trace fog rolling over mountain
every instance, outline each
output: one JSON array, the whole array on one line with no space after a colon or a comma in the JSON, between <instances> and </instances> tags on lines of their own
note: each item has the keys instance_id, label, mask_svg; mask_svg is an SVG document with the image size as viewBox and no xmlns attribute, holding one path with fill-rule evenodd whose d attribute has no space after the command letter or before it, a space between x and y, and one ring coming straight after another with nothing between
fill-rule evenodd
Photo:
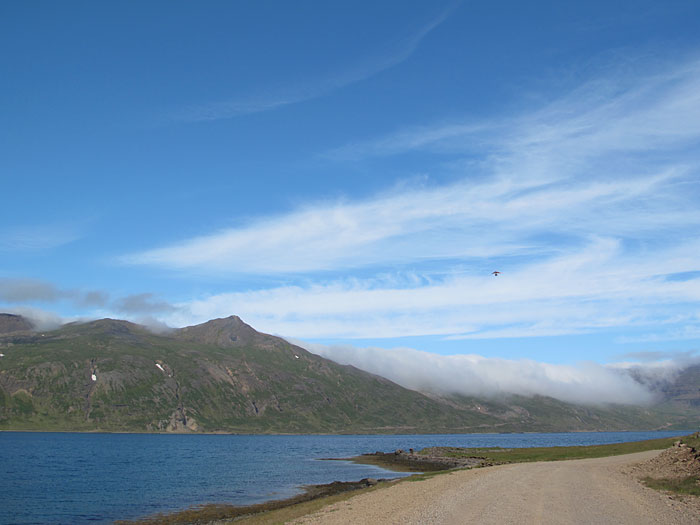
<instances>
[{"instance_id":1,"label":"fog rolling over mountain","mask_svg":"<svg viewBox=\"0 0 700 525\"><path fill-rule=\"evenodd\" d=\"M480 389L495 379L478 369L463 380L474 385L474 391L449 388L440 391L413 385L419 392L363 370L322 357L280 338L260 333L235 316L156 335L141 325L110 319L68 324L50 332L32 331L26 319L1 314L0 323L0 429L101 431L174 432L395 433L592 430L674 428L687 428L700 422L698 407L692 400L699 385L670 388L656 401L647 395L644 406L632 406L624 396L604 405L571 403L576 399L556 398L536 389L528 390L516 382L514 389ZM429 367L418 353L407 354L407 360L443 378L436 366ZM626 395L647 391L635 382ZM451 366L454 382L459 378L459 367Z\"/></svg>"},{"instance_id":2,"label":"fog rolling over mountain","mask_svg":"<svg viewBox=\"0 0 700 525\"><path fill-rule=\"evenodd\" d=\"M407 348L384 349L380 348L360 348L347 345L322 345L289 339L300 346L339 363L352 365L369 372L383 376L407 388L430 393L489 397L509 395L531 396L536 395L552 397L562 401L587 405L617 404L647 406L662 399L667 389L684 369L692 365L691 361L648 364L628 364L609 366L586 362L575 365L555 365L526 359L514 360L484 357L477 355L440 355Z\"/></svg>"}]
</instances>

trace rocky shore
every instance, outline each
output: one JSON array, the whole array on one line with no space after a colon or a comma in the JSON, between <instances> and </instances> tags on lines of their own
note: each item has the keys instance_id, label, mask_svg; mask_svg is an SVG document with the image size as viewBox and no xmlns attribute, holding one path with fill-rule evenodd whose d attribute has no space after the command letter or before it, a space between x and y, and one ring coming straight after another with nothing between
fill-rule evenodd
<instances>
[{"instance_id":1,"label":"rocky shore","mask_svg":"<svg viewBox=\"0 0 700 525\"><path fill-rule=\"evenodd\" d=\"M150 524L223 523L234 519L279 509L339 494L368 488L380 484L394 482L399 478L365 478L358 481L336 481L326 484L304 486L304 493L282 500L275 500L254 505L240 506L217 504L206 504L170 514L160 514L133 521L117 521L118 525ZM415 453L412 449L407 452L402 450L387 453L377 452L350 458L322 458L329 461L348 460L368 464L372 464L398 472L429 472L484 465L483 460L476 458L458 459L440 455L439 448L434 448Z\"/></svg>"},{"instance_id":2,"label":"rocky shore","mask_svg":"<svg viewBox=\"0 0 700 525\"><path fill-rule=\"evenodd\" d=\"M477 457L459 458L449 456L449 449L442 447L433 447L424 449L417 453L412 449L405 451L401 449L388 453L378 451L373 453L365 454L349 459L358 463L373 464L391 470L407 472L429 472L447 470L457 468L468 468L492 465L492 463L483 458Z\"/></svg>"},{"instance_id":3,"label":"rocky shore","mask_svg":"<svg viewBox=\"0 0 700 525\"><path fill-rule=\"evenodd\" d=\"M304 486L304 493L286 499L270 501L258 504L242 506L219 504L205 504L180 511L166 514L158 514L138 520L119 520L115 522L116 525L157 524L189 524L193 523L210 524L227 522L234 519L279 509L347 492L368 488L383 482L394 481L390 479L380 478L382 479L365 478L358 481L350 481L346 482L336 481L326 484L310 485Z\"/></svg>"}]
</instances>

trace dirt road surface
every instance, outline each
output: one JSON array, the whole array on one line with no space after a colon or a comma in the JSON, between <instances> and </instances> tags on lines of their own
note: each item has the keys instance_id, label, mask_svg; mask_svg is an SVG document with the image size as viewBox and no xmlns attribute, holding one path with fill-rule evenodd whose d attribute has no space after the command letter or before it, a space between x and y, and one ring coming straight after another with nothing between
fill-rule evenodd
<instances>
[{"instance_id":1,"label":"dirt road surface","mask_svg":"<svg viewBox=\"0 0 700 525\"><path fill-rule=\"evenodd\" d=\"M455 472L420 481L408 481L359 495L292 522L296 524L500 524L693 524L700 525L700 513L698 506L643 486L630 472L631 466L658 455L659 450L606 458L552 462L514 464Z\"/></svg>"}]
</instances>

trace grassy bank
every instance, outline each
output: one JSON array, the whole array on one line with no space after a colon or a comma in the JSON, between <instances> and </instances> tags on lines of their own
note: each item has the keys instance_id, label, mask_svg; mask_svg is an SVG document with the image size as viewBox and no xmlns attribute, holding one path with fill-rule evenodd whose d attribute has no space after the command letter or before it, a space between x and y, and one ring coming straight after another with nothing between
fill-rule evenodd
<instances>
[{"instance_id":1,"label":"grassy bank","mask_svg":"<svg viewBox=\"0 0 700 525\"><path fill-rule=\"evenodd\" d=\"M659 450L671 447L678 437L642 441L601 445L560 447L506 448L495 447L481 448L459 448L437 447L421 450L418 455L435 455L454 458L481 458L492 464L541 461L554 461L606 457L653 450Z\"/></svg>"}]
</instances>

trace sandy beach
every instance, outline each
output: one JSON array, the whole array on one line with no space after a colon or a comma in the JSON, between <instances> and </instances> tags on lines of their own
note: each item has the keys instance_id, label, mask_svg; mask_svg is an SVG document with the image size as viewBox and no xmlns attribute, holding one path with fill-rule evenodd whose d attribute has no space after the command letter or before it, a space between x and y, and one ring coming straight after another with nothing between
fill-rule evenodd
<instances>
[{"instance_id":1,"label":"sandy beach","mask_svg":"<svg viewBox=\"0 0 700 525\"><path fill-rule=\"evenodd\" d=\"M635 465L658 456L661 451L650 451L620 456L580 460L513 464L453 472L418 481L407 481L371 492L363 493L291 522L295 524L528 524L700 524L700 507L697 500L668 495L643 486L638 479L639 471Z\"/></svg>"}]
</instances>

